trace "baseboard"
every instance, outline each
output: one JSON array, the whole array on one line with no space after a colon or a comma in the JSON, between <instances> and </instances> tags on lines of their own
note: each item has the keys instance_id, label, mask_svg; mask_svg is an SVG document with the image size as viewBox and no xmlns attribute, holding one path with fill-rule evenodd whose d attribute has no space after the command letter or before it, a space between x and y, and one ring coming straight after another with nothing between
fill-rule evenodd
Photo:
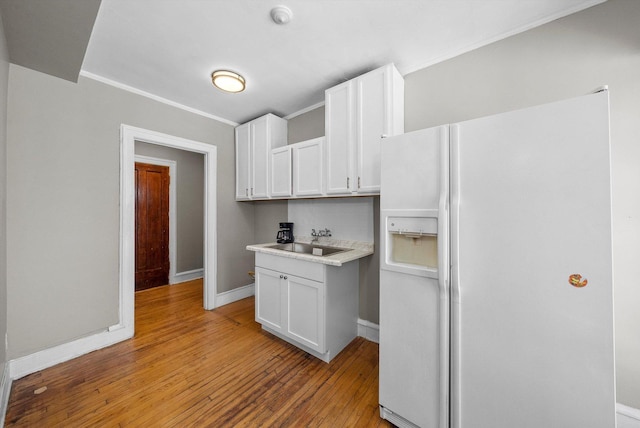
<instances>
[{"instance_id":1,"label":"baseboard","mask_svg":"<svg viewBox=\"0 0 640 428\"><path fill-rule=\"evenodd\" d=\"M358 321L358 336L363 337L368 340L379 344L379 325L359 318Z\"/></svg>"},{"instance_id":2,"label":"baseboard","mask_svg":"<svg viewBox=\"0 0 640 428\"><path fill-rule=\"evenodd\" d=\"M14 359L9 362L9 372L11 379L18 379L25 376L94 351L100 349L104 348L133 337L133 325L129 328L119 325L110 327L107 331L102 332L47 349L22 357Z\"/></svg>"},{"instance_id":3,"label":"baseboard","mask_svg":"<svg viewBox=\"0 0 640 428\"><path fill-rule=\"evenodd\" d=\"M616 404L617 422L617 428L640 428L640 410L618 403Z\"/></svg>"},{"instance_id":4,"label":"baseboard","mask_svg":"<svg viewBox=\"0 0 640 428\"><path fill-rule=\"evenodd\" d=\"M248 285L224 292L220 293L216 295L216 306L223 306L236 301L255 295L255 284L253 283Z\"/></svg>"},{"instance_id":5,"label":"baseboard","mask_svg":"<svg viewBox=\"0 0 640 428\"><path fill-rule=\"evenodd\" d=\"M204 269L197 269L176 273L173 278L170 279L170 284L176 284L193 280L203 278L204 274Z\"/></svg>"},{"instance_id":6,"label":"baseboard","mask_svg":"<svg viewBox=\"0 0 640 428\"><path fill-rule=\"evenodd\" d=\"M3 373L0 373L0 426L4 427L4 423L6 414L11 387L12 380L9 373L9 362L2 364L1 368Z\"/></svg>"}]
</instances>

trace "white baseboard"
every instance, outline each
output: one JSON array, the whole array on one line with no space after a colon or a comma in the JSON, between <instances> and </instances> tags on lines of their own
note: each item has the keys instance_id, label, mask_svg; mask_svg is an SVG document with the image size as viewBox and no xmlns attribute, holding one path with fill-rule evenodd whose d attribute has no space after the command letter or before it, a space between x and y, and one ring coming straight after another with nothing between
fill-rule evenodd
<instances>
[{"instance_id":1,"label":"white baseboard","mask_svg":"<svg viewBox=\"0 0 640 428\"><path fill-rule=\"evenodd\" d=\"M248 285L224 292L220 293L216 295L216 306L218 307L255 295L255 284L253 283Z\"/></svg>"},{"instance_id":2,"label":"white baseboard","mask_svg":"<svg viewBox=\"0 0 640 428\"><path fill-rule=\"evenodd\" d=\"M11 379L18 379L25 376L88 353L117 343L133 337L133 326L126 328L123 326L112 326L106 331L82 338L50 348L25 356L14 359L9 362L9 371Z\"/></svg>"},{"instance_id":3,"label":"white baseboard","mask_svg":"<svg viewBox=\"0 0 640 428\"><path fill-rule=\"evenodd\" d=\"M4 427L4 423L6 414L11 387L12 381L9 371L9 362L2 364L1 368L2 372L0 374L0 426Z\"/></svg>"},{"instance_id":4,"label":"white baseboard","mask_svg":"<svg viewBox=\"0 0 640 428\"><path fill-rule=\"evenodd\" d=\"M618 403L616 404L617 422L617 428L640 428L640 410Z\"/></svg>"},{"instance_id":5,"label":"white baseboard","mask_svg":"<svg viewBox=\"0 0 640 428\"><path fill-rule=\"evenodd\" d=\"M368 340L379 344L379 325L359 318L358 321L358 336L363 337Z\"/></svg>"},{"instance_id":6,"label":"white baseboard","mask_svg":"<svg viewBox=\"0 0 640 428\"><path fill-rule=\"evenodd\" d=\"M176 273L173 278L170 278L170 283L171 285L189 281L202 278L204 277L204 269L197 269Z\"/></svg>"}]
</instances>

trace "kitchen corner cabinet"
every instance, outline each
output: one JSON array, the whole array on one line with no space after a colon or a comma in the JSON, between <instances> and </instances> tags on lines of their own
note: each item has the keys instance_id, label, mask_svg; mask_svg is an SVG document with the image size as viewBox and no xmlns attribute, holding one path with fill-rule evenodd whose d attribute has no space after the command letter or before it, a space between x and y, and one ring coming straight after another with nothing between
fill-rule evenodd
<instances>
[{"instance_id":1,"label":"kitchen corner cabinet","mask_svg":"<svg viewBox=\"0 0 640 428\"><path fill-rule=\"evenodd\" d=\"M326 175L326 191L327 195L377 194L380 190L380 139L389 136L404 133L404 80L392 63L382 67L336 86L325 91Z\"/></svg>"},{"instance_id":2,"label":"kitchen corner cabinet","mask_svg":"<svg viewBox=\"0 0 640 428\"><path fill-rule=\"evenodd\" d=\"M324 172L324 137L320 137L302 142L292 145L293 149L293 175L294 197L320 196L324 194L324 182L323 178Z\"/></svg>"},{"instance_id":3,"label":"kitchen corner cabinet","mask_svg":"<svg viewBox=\"0 0 640 428\"><path fill-rule=\"evenodd\" d=\"M268 114L235 128L236 180L236 200L266 199L270 198L270 161L271 149L287 145L287 121L272 114Z\"/></svg>"},{"instance_id":4,"label":"kitchen corner cabinet","mask_svg":"<svg viewBox=\"0 0 640 428\"><path fill-rule=\"evenodd\" d=\"M330 361L348 344L357 336L358 298L358 261L350 262L339 267L256 252L255 285L255 320L262 325L263 329L315 356L326 362Z\"/></svg>"}]
</instances>

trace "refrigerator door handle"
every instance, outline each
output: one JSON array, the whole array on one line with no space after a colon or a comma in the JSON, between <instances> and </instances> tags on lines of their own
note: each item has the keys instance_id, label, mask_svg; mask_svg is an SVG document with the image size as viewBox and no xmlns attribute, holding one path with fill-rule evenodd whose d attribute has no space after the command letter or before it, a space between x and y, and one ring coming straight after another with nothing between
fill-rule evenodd
<instances>
[{"instance_id":1,"label":"refrigerator door handle","mask_svg":"<svg viewBox=\"0 0 640 428\"><path fill-rule=\"evenodd\" d=\"M440 130L440 191L438 211L438 281L440 301L440 390L442 398L440 412L440 427L449 427L449 393L450 329L450 291L449 274L450 268L449 245L449 126L443 126Z\"/></svg>"},{"instance_id":2,"label":"refrigerator door handle","mask_svg":"<svg viewBox=\"0 0 640 428\"><path fill-rule=\"evenodd\" d=\"M459 126L454 124L450 126L450 263L451 267L450 272L451 285L450 296L450 311L451 315L450 322L450 347L451 351L450 360L450 386L451 390L450 397L451 402L450 423L451 428L461 428L460 408L461 404L460 389L459 336L459 305L460 299L459 288L458 233L458 225L459 205L460 201L458 188L459 178L458 154L459 148Z\"/></svg>"}]
</instances>

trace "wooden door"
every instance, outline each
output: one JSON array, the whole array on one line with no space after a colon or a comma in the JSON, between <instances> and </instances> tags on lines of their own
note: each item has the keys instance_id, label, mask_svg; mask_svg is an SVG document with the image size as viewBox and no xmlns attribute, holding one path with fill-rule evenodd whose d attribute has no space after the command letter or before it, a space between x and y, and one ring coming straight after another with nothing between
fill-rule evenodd
<instances>
[{"instance_id":1,"label":"wooden door","mask_svg":"<svg viewBox=\"0 0 640 428\"><path fill-rule=\"evenodd\" d=\"M169 266L169 167L140 163L135 163L136 204L136 229L135 286L136 291L168 284Z\"/></svg>"}]
</instances>

